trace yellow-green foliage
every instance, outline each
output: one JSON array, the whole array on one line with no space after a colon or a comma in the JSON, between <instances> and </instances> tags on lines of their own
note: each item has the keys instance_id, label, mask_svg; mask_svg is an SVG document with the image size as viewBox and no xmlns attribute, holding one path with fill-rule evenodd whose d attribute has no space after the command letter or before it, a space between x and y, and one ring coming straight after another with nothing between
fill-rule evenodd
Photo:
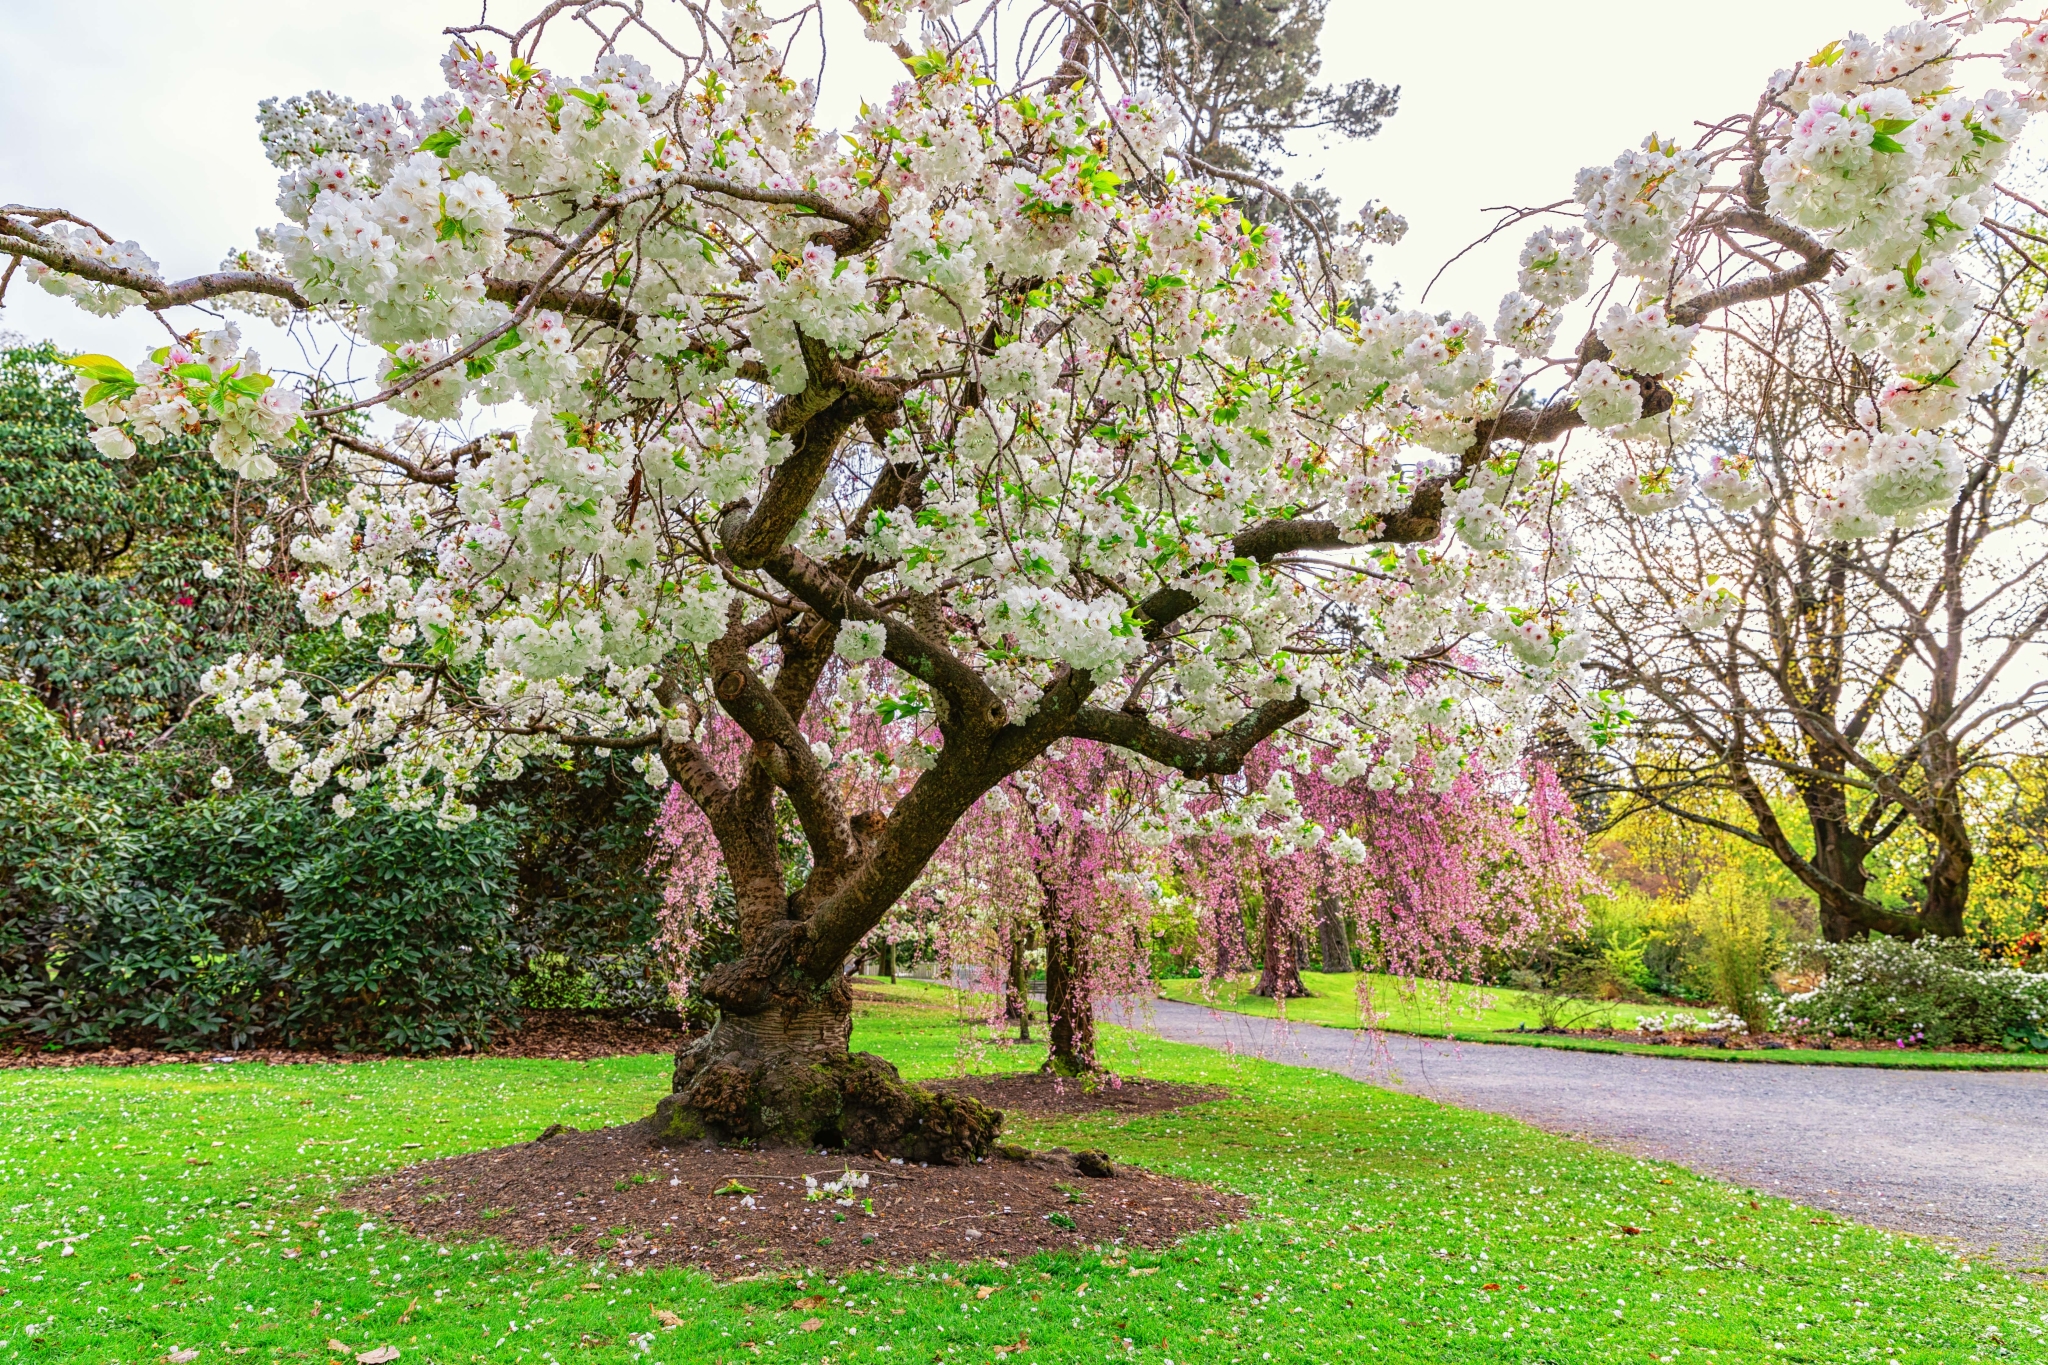
<instances>
[{"instance_id":1,"label":"yellow-green foliage","mask_svg":"<svg viewBox=\"0 0 2048 1365\"><path fill-rule=\"evenodd\" d=\"M1770 972L1779 954L1779 943L1766 906L1743 868L1730 865L1696 890L1689 904L1692 924L1703 942L1705 964L1716 1003L1742 1018L1752 1033L1766 1031L1769 1022L1766 998Z\"/></svg>"}]
</instances>

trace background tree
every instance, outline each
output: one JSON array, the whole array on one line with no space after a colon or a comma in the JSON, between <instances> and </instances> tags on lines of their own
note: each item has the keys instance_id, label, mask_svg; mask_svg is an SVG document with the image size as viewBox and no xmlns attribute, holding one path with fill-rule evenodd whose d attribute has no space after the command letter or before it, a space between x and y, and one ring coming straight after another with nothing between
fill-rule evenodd
<instances>
[{"instance_id":1,"label":"background tree","mask_svg":"<svg viewBox=\"0 0 2048 1365\"><path fill-rule=\"evenodd\" d=\"M1185 154L1211 168L1268 178L1279 174L1293 133L1320 131L1345 139L1370 139L1397 110L1399 89L1361 78L1336 87L1314 83L1321 68L1320 38L1329 0L1111 0L1100 8L1102 41L1132 88L1165 92L1186 127Z\"/></svg>"},{"instance_id":2,"label":"background tree","mask_svg":"<svg viewBox=\"0 0 2048 1365\"><path fill-rule=\"evenodd\" d=\"M1092 10L1111 60L1125 83L1136 89L1162 92L1182 121L1189 168L1224 178L1244 210L1255 222L1276 222L1288 228L1290 253L1301 259L1329 253L1345 273L1351 305L1363 312L1379 301L1380 293L1363 275L1372 260L1361 253L1361 241L1396 241L1405 229L1404 221L1368 203L1354 235L1346 236L1339 198L1325 186L1298 182L1285 192L1278 186L1291 136L1309 132L1346 140L1371 139L1398 110L1399 88L1363 78L1338 86L1315 83L1321 67L1320 37L1328 9L1327 0L1110 0Z\"/></svg>"},{"instance_id":3,"label":"background tree","mask_svg":"<svg viewBox=\"0 0 2048 1365\"><path fill-rule=\"evenodd\" d=\"M1574 809L1554 773L1537 763L1507 781L1475 770L1438 784L1425 764L1380 789L1364 783L1334 784L1314 772L1296 774L1278 753L1262 749L1247 763L1247 775L1264 774L1266 780L1203 814L1200 832L1175 844L1179 882L1209 910L1197 923L1236 926L1229 913L1248 903L1256 905L1262 965L1253 993L1283 1000L1309 995L1299 976L1314 932L1327 970L1353 970L1355 956L1366 972L1440 981L1483 981L1496 963L1575 930L1583 918L1582 896L1593 886ZM1205 960L1225 964L1228 954L1211 949ZM1359 986L1370 1017L1370 979Z\"/></svg>"},{"instance_id":4,"label":"background tree","mask_svg":"<svg viewBox=\"0 0 2048 1365\"><path fill-rule=\"evenodd\" d=\"M1974 376L1975 395L1942 446L1915 453L1911 470L1869 469L1882 378L1845 341L1825 304L1805 296L1731 314L1723 364L1704 367L1696 434L1684 441L1671 497L1698 479L1710 497L1743 504L1730 516L1690 503L1650 519L1628 513L1646 457L1623 442L1610 452L1601 475L1614 516L1584 559L1601 630L1597 665L1612 684L1641 699L1624 762L1591 782L1624 798L1615 815L1646 805L1753 842L1777 858L1818 902L1824 935L1835 942L1863 933L1962 935L1976 853L1966 794L1979 772L2037 744L2048 695L2039 643L2048 624L2048 539L2032 511L2044 490L2030 470L2042 449L2044 404L2019 323L2041 295L2038 268L2010 248L1963 254L1987 299L1983 353L1998 370ZM1910 828L1927 841L1930 856L1902 901L1872 886L1885 845ZM1846 478L1882 483L1878 504L1901 514L1845 527L1837 491Z\"/></svg>"}]
</instances>

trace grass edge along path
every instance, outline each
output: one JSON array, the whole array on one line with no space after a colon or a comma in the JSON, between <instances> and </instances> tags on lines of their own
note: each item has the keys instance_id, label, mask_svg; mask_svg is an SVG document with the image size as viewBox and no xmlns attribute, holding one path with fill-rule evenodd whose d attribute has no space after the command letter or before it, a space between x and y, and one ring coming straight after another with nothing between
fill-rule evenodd
<instances>
[{"instance_id":1,"label":"grass edge along path","mask_svg":"<svg viewBox=\"0 0 2048 1365\"><path fill-rule=\"evenodd\" d=\"M998 1265L896 1267L831 1279L790 1271L719 1286L695 1271L629 1269L604 1250L573 1258L507 1251L494 1242L433 1244L330 1206L339 1186L428 1157L529 1139L550 1121L588 1127L640 1118L667 1081L664 1055L593 1062L424 1060L337 1066L228 1066L14 1071L0 1076L10 1206L0 1256L0 1361L159 1362L342 1362L389 1345L404 1365L804 1362L809 1365L1127 1362L1457 1362L1461 1365L1634 1362L1862 1361L1939 1365L2025 1356L2048 1330L2037 1288L2001 1268L1686 1172L1559 1138L1502 1117L1459 1110L1326 1074L1248 1060L1106 1029L1106 1060L1130 1073L1230 1088L1233 1098L1164 1114L1019 1125L1024 1141L1105 1147L1116 1158L1251 1194L1257 1216L1160 1253L1102 1250ZM1035 1067L1042 1050L973 1043L951 1010L863 1003L853 1040L918 1076Z\"/></svg>"},{"instance_id":2,"label":"grass edge along path","mask_svg":"<svg viewBox=\"0 0 2048 1365\"><path fill-rule=\"evenodd\" d=\"M1375 1004L1388 1016L1375 1026L1379 1031L1452 1041L1721 1062L1888 1068L1892 1069L2009 1071L2048 1069L2048 1055L2025 1053L1971 1053L1910 1049L1892 1051L1796 1049L1752 1050L1634 1042L1622 1039L1583 1038L1515 1031L1515 1023L1534 1023L1534 1012L1512 988L1478 988L1462 983L1422 982L1418 992L1398 978L1375 976ZM1301 974L1313 996L1286 1002L1288 1023L1361 1030L1354 986L1359 974ZM1275 1001L1250 994L1246 981L1227 980L1212 987L1201 980L1175 978L1158 983L1162 999L1256 1017L1279 1018ZM1645 1014L1706 1013L1678 1008L1666 1010L1617 1002L1584 1002L1606 1020L1598 1027L1626 1027Z\"/></svg>"}]
</instances>

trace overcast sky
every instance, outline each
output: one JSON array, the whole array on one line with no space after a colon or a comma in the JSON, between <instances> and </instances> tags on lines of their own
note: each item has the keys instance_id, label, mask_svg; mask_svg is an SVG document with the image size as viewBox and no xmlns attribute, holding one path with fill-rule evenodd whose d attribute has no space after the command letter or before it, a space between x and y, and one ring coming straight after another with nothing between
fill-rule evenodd
<instances>
[{"instance_id":1,"label":"overcast sky","mask_svg":"<svg viewBox=\"0 0 2048 1365\"><path fill-rule=\"evenodd\" d=\"M1413 302L1438 266L1492 224L1491 205L1545 203L1566 196L1579 166L1607 160L1652 130L1690 140L1692 122L1750 109L1765 78L1852 27L1875 34L1912 16L1898 0L1717 0L1713 3L1646 4L1639 0L1569 0L1564 5L1490 0L1455 5L1333 0L1323 42L1327 80L1368 77L1402 86L1401 110L1376 140L1329 149L1303 145L1300 173L1317 171L1350 208L1377 198L1411 219L1409 240L1381 253L1373 275ZM250 244L253 229L275 222L275 171L263 160L252 120L258 98L321 88L372 101L437 92L443 26L474 21L478 5L464 0L361 0L346 4L220 0L199 10L138 0L104 0L89 7L7 0L0 17L0 201L71 208L121 239L134 237L175 278L215 267L228 247ZM0 329L125 357L161 343L162 330L140 313L103 321L17 283L0 318ZM832 60L823 97L826 122L845 126L861 98L885 94L897 68L885 52L861 40L850 2L826 0ZM1512 232L1453 267L1430 295L1429 304L1491 317L1511 278L1522 232ZM499 2L497 18L526 8ZM270 363L295 366L272 346Z\"/></svg>"}]
</instances>

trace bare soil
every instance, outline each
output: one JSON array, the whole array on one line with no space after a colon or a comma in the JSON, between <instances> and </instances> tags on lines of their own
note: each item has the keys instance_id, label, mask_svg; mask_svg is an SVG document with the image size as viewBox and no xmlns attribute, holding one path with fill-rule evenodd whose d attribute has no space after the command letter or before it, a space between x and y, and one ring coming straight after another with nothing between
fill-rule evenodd
<instances>
[{"instance_id":1,"label":"bare soil","mask_svg":"<svg viewBox=\"0 0 2048 1365\"><path fill-rule=\"evenodd\" d=\"M1245 1215L1244 1197L1114 1163L1100 1152L1030 1151L1006 1144L982 1163L931 1168L877 1157L831 1156L805 1149L745 1150L703 1144L659 1147L643 1122L590 1132L565 1131L535 1142L421 1163L359 1187L341 1201L348 1207L389 1220L418 1235L449 1240L499 1239L511 1246L606 1258L627 1266L689 1264L726 1279L799 1268L839 1271L864 1266L1016 1259L1036 1253L1108 1245L1155 1248ZM852 1170L869 1182L832 1196L809 1197L806 1174L823 1185Z\"/></svg>"},{"instance_id":2,"label":"bare soil","mask_svg":"<svg viewBox=\"0 0 2048 1365\"><path fill-rule=\"evenodd\" d=\"M1084 1081L1040 1072L990 1074L922 1081L924 1086L974 1098L1000 1111L1037 1116L1066 1116L1110 1111L1125 1115L1159 1113L1228 1097L1229 1092L1221 1087L1184 1084L1131 1077L1108 1076Z\"/></svg>"},{"instance_id":3,"label":"bare soil","mask_svg":"<svg viewBox=\"0 0 2048 1365\"><path fill-rule=\"evenodd\" d=\"M521 1027L501 1034L487 1050L425 1055L570 1060L586 1061L616 1056L674 1052L692 1036L679 1022L669 1028L577 1010L527 1010ZM261 1063L274 1065L352 1063L382 1060L395 1054L371 1051L349 1052L316 1049L252 1048L235 1051L170 1051L142 1046L43 1050L17 1040L0 1041L0 1068Z\"/></svg>"}]
</instances>

